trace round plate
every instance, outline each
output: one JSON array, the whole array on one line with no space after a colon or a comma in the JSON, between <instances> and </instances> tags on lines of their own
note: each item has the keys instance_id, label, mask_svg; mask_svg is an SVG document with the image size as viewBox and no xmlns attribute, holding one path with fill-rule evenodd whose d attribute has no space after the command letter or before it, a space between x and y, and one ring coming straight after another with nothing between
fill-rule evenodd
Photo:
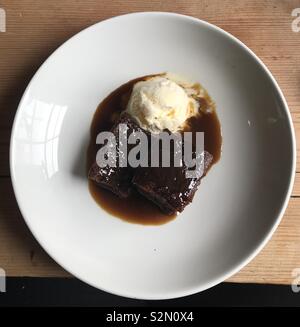
<instances>
[{"instance_id":1,"label":"round plate","mask_svg":"<svg viewBox=\"0 0 300 327\"><path fill-rule=\"evenodd\" d=\"M293 182L295 166L295 137L287 104L274 78L258 58L241 42L219 28L194 18L168 13L136 13L113 18L92 26L73 37L52 54L32 79L19 105L12 132L10 160L13 184L19 206L31 231L46 251L65 269L80 279L100 289L123 296L147 299L165 299L187 295L204 290L224 280L239 270L259 252L276 228L287 205ZM89 193L85 171L85 162L91 121L99 102L118 86L136 77L166 71L174 72L201 83L215 100L223 134L222 158L204 179L192 203L174 220L161 226L145 226L126 222L112 216L98 206Z\"/></svg>"}]
</instances>

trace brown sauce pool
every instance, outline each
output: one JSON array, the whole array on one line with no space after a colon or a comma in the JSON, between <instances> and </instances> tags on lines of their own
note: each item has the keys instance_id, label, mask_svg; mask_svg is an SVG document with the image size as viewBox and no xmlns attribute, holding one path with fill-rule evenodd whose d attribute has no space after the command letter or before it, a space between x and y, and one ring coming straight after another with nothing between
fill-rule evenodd
<instances>
[{"instance_id":1,"label":"brown sauce pool","mask_svg":"<svg viewBox=\"0 0 300 327\"><path fill-rule=\"evenodd\" d=\"M132 223L137 223L147 225L158 225L163 224L175 218L177 215L167 215L161 212L158 207L135 191L127 199L121 199L114 194L98 186L93 182L89 180L89 189L92 196L97 203L105 210L112 215ZM91 137L87 157L87 171L95 160L99 145L96 145L96 138L98 134L103 131L109 131L120 114L125 109L131 93L134 84L138 81L145 79L145 77L141 77L130 81L118 88L102 101L95 112L92 122L90 131ZM204 132L204 139L205 149L213 155L214 159L213 163L215 163L220 159L222 141L220 124L216 112L213 108L212 112L190 118L188 122L188 130L196 132ZM207 93L200 103L201 108L213 107L213 103Z\"/></svg>"}]
</instances>

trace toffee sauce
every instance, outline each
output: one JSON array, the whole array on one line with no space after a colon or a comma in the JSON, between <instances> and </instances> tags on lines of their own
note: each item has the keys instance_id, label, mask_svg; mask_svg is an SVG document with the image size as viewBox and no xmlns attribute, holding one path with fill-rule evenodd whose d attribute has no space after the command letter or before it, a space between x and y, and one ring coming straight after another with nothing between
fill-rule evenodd
<instances>
[{"instance_id":1,"label":"toffee sauce","mask_svg":"<svg viewBox=\"0 0 300 327\"><path fill-rule=\"evenodd\" d=\"M132 223L136 223L146 225L159 225L173 220L177 215L167 215L161 212L158 207L134 190L128 198L122 199L109 191L97 186L94 182L89 180L89 190L92 196L101 208L105 210L112 215ZM87 157L87 172L95 159L99 146L95 141L98 134L103 131L109 131L118 118L121 112L126 109L127 104L133 87L136 82L143 80L148 76L132 80L121 86L114 91L103 100L99 105L94 115L91 126L90 133L91 134ZM191 118L187 122L186 130L194 132L204 132L204 143L205 149L213 155L213 165L219 160L221 153L222 138L220 125L213 102L205 91L205 96L200 99L201 114ZM209 112L203 113L209 107L213 109ZM195 87L200 87L198 83Z\"/></svg>"}]
</instances>

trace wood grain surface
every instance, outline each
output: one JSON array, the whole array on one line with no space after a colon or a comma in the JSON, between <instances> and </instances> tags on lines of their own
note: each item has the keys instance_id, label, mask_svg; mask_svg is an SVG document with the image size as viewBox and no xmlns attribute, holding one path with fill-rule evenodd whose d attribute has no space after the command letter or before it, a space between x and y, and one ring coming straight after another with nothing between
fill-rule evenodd
<instances>
[{"instance_id":1,"label":"wood grain surface","mask_svg":"<svg viewBox=\"0 0 300 327\"><path fill-rule=\"evenodd\" d=\"M254 51L267 65L279 83L288 102L293 119L298 141L298 159L300 155L300 33L293 32L291 25L294 18L291 14L294 8L300 8L300 0L246 0L206 0L202 1L190 0L166 1L154 0L150 1L140 0L115 1L109 0L89 0L85 1L69 0L36 1L30 0L0 0L0 7L6 11L7 22L6 33L0 33L0 267L4 268L9 276L70 276L55 263L39 246L27 228L18 209L11 185L9 167L9 141L13 119L21 96L28 82L42 62L63 42L87 26L116 15L140 11L169 11L193 16L215 24L236 36ZM300 267L300 170L297 170L295 186L284 218L271 240L259 255L236 275L230 278L231 282L290 284L293 280L292 270Z\"/></svg>"}]
</instances>

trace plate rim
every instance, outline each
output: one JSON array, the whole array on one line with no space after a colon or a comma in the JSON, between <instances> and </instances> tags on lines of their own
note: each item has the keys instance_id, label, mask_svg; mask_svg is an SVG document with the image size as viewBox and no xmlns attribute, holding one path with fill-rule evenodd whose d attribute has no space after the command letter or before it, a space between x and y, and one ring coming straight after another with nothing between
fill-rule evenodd
<instances>
[{"instance_id":1,"label":"plate rim","mask_svg":"<svg viewBox=\"0 0 300 327\"><path fill-rule=\"evenodd\" d=\"M89 285L108 293L129 298L145 300L161 300L177 298L194 294L210 288L224 281L234 275L250 262L266 245L274 233L281 221L288 205L295 179L296 171L296 138L291 113L283 93L277 81L265 64L252 50L236 37L230 33L215 25L199 18L172 12L150 11L146 12L137 12L119 15L103 20L85 28L71 37L54 50L40 66L31 79L26 88L17 107L11 131L9 155L9 162L12 185L18 206L22 216L31 233L40 245L55 262L72 275ZM67 44L87 31L101 24L109 23L136 16L150 16L171 17L196 23L200 26L204 26L219 33L233 41L245 50L259 65L274 87L280 99L286 113L289 126L289 131L291 135L292 148L291 169L289 179L289 186L285 192L284 199L278 214L260 242L259 241L249 255L218 277L196 287L185 288L185 290L177 290L162 294L147 294L137 296L129 290L119 292L114 289L113 290L102 285L91 282L65 266L63 262L55 258L56 256L43 240L39 237L38 233L32 225L28 214L25 214L21 199L22 195L18 192L18 188L16 178L14 171L14 137L17 124L23 104L32 85L38 77L40 72L47 63L57 52L62 51Z\"/></svg>"}]
</instances>

